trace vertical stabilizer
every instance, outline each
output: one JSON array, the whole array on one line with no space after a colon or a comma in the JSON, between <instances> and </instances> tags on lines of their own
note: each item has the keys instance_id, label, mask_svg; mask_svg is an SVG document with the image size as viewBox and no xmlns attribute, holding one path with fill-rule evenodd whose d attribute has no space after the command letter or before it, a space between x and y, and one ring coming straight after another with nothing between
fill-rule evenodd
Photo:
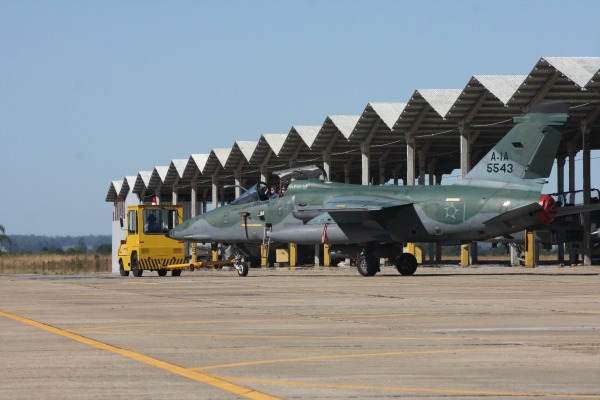
<instances>
[{"instance_id":1,"label":"vertical stabilizer","mask_svg":"<svg viewBox=\"0 0 600 400\"><path fill-rule=\"evenodd\" d=\"M549 177L562 136L564 124L568 119L569 103L541 103L524 116L514 117L515 126L501 139L465 177L462 183L464 184L470 181L484 181L491 185L503 186L507 184L521 185L541 190L544 178Z\"/></svg>"}]
</instances>

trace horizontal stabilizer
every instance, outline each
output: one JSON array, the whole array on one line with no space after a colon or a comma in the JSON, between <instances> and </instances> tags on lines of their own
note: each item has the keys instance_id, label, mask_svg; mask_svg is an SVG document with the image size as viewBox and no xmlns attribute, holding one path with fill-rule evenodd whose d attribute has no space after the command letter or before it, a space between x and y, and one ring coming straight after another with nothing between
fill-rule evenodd
<instances>
[{"instance_id":1,"label":"horizontal stabilizer","mask_svg":"<svg viewBox=\"0 0 600 400\"><path fill-rule=\"evenodd\" d=\"M542 206L537 202L535 203L531 203L527 205L510 210L499 215L489 220L485 221L485 224L488 225L502 223L512 224L510 223L513 221L519 220L520 218L531 215L537 212L542 210Z\"/></svg>"},{"instance_id":2,"label":"horizontal stabilizer","mask_svg":"<svg viewBox=\"0 0 600 400\"><path fill-rule=\"evenodd\" d=\"M596 203L587 205L567 206L558 208L557 213L557 217L575 214L579 213L590 212L600 210L600 203Z\"/></svg>"},{"instance_id":3,"label":"horizontal stabilizer","mask_svg":"<svg viewBox=\"0 0 600 400\"><path fill-rule=\"evenodd\" d=\"M556 218L559 217L593 211L600 210L600 203L596 203L588 205L584 205L570 206L555 208L555 213L547 220L545 220L539 215L544 213L544 207L538 202L513 209L484 222L487 226L502 223L511 226L519 226L523 224L525 220L532 217L536 217L539 222L549 223Z\"/></svg>"}]
</instances>

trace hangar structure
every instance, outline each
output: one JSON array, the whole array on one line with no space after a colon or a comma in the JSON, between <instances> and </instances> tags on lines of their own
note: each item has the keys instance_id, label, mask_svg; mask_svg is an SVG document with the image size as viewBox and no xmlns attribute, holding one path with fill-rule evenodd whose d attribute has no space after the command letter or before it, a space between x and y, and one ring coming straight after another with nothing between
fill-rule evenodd
<instances>
[{"instance_id":1,"label":"hangar structure","mask_svg":"<svg viewBox=\"0 0 600 400\"><path fill-rule=\"evenodd\" d=\"M105 201L114 203L113 222L113 254L123 234L117 222L124 214L126 204L137 204L154 200L162 204L177 203L184 205L186 219L206 211L208 203L213 208L230 201L240 194L240 188L226 189L227 185L250 185L257 181L272 182L271 172L292 167L315 164L322 167L331 181L372 185L391 183L409 185L442 184L442 177L458 169L463 177L513 125L512 117L525 113L540 102L565 101L571 104L570 117L557 158L557 193L584 189L584 203L590 203L591 175L590 166L591 150L600 149L600 57L546 57L540 59L527 75L473 75L463 89L416 89L406 102L369 102L360 115L329 115L320 126L292 126L287 134L264 133L255 141L235 141L231 148L197 149L204 152L191 154L187 159L172 160L168 166L156 166L150 171L142 171L111 182ZM591 264L590 233L599 228L590 225L589 212L584 217L584 264ZM575 171L575 156L583 152L583 171ZM583 188L575 188L575 173L583 176ZM564 172L565 163L569 165L567 181ZM116 263L113 255L113 270Z\"/></svg>"}]
</instances>

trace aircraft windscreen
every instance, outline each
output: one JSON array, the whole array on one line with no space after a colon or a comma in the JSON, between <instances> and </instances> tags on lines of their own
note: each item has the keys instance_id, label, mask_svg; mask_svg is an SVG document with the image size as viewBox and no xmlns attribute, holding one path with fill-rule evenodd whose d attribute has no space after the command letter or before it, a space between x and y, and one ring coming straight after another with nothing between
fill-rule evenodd
<instances>
[{"instance_id":1,"label":"aircraft windscreen","mask_svg":"<svg viewBox=\"0 0 600 400\"><path fill-rule=\"evenodd\" d=\"M263 201L268 199L267 191L269 187L263 182L259 182L250 188L229 204L236 205L248 203L256 201Z\"/></svg>"}]
</instances>

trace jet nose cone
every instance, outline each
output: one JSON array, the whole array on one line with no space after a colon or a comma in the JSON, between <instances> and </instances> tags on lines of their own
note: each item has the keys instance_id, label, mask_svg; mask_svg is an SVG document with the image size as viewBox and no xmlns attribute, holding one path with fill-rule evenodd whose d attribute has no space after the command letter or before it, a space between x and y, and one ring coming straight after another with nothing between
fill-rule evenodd
<instances>
[{"instance_id":1,"label":"jet nose cone","mask_svg":"<svg viewBox=\"0 0 600 400\"><path fill-rule=\"evenodd\" d=\"M165 235L167 238L171 238L171 234L172 230L170 230L166 232Z\"/></svg>"}]
</instances>

